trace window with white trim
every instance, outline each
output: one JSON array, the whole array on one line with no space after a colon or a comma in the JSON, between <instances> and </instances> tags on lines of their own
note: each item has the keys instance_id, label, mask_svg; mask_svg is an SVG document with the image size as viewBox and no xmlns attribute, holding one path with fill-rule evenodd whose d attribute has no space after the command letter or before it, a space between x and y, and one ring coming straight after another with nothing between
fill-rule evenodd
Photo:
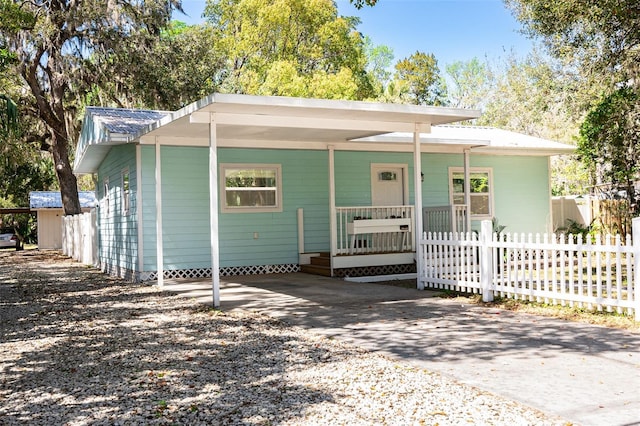
<instances>
[{"instance_id":1,"label":"window with white trim","mask_svg":"<svg viewBox=\"0 0 640 426\"><path fill-rule=\"evenodd\" d=\"M490 219L493 215L493 194L492 169L487 169L471 168L469 172L470 178L470 209L471 217L475 219ZM465 205L465 189L464 168L449 168L449 183L450 203L457 205Z\"/></svg>"},{"instance_id":2,"label":"window with white trim","mask_svg":"<svg viewBox=\"0 0 640 426\"><path fill-rule=\"evenodd\" d=\"M226 212L282 212L282 176L281 165L275 164L227 164L220 165L221 201L221 211Z\"/></svg>"},{"instance_id":3,"label":"window with white trim","mask_svg":"<svg viewBox=\"0 0 640 426\"><path fill-rule=\"evenodd\" d=\"M122 181L121 191L122 207L122 215L128 215L130 208L130 188L129 169L125 168L121 173Z\"/></svg>"}]
</instances>

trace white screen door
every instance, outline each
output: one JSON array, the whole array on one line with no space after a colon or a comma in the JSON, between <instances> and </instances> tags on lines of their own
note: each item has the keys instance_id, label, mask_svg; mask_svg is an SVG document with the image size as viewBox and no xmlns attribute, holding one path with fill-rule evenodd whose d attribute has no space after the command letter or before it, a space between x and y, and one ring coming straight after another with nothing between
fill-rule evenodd
<instances>
[{"instance_id":1,"label":"white screen door","mask_svg":"<svg viewBox=\"0 0 640 426\"><path fill-rule=\"evenodd\" d=\"M372 206L398 206L406 204L407 196L405 184L406 170L406 166L402 165L378 164L372 164L371 170L372 196Z\"/></svg>"}]
</instances>

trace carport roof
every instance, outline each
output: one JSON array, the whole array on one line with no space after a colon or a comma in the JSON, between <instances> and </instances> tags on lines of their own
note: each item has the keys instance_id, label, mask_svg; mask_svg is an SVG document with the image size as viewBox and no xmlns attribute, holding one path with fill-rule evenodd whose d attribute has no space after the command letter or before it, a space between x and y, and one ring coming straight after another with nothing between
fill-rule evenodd
<instances>
[{"instance_id":1,"label":"carport roof","mask_svg":"<svg viewBox=\"0 0 640 426\"><path fill-rule=\"evenodd\" d=\"M289 147L293 143L301 149L325 149L330 144L342 144L358 139L394 132L428 132L431 125L450 123L480 117L480 111L453 108L353 101L227 94L214 94L174 112L88 107L76 153L75 173L93 173L112 145L130 143L193 146L209 146L209 122L215 122L218 146L251 147Z\"/></svg>"}]
</instances>

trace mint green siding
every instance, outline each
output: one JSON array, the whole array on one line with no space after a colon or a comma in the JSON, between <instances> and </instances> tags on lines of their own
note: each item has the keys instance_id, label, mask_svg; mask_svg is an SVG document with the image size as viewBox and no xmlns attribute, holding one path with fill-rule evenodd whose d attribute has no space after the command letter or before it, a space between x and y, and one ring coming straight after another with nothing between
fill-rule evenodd
<instances>
[{"instance_id":1,"label":"mint green siding","mask_svg":"<svg viewBox=\"0 0 640 426\"><path fill-rule=\"evenodd\" d=\"M409 189L410 203L413 203L413 155L409 153L394 153L337 151L335 157L336 206L371 206L371 164L382 164L386 163L395 164L407 164L409 172Z\"/></svg>"},{"instance_id":2,"label":"mint green siding","mask_svg":"<svg viewBox=\"0 0 640 426\"><path fill-rule=\"evenodd\" d=\"M112 148L98 169L98 198L100 202L98 210L99 256L101 263L106 269L115 270L136 271L138 254L137 210L138 202L136 195L137 185L135 152L137 148L133 145L120 145ZM126 168L129 172L129 209L127 214L123 213L122 173ZM105 194L104 182L107 177L109 182L109 192Z\"/></svg>"},{"instance_id":3,"label":"mint green siding","mask_svg":"<svg viewBox=\"0 0 640 426\"><path fill-rule=\"evenodd\" d=\"M220 263L222 267L285 264L298 263L297 208L304 208L306 251L329 250L329 224L328 153L323 151L218 149L218 159L220 163L251 163L280 164L282 168L283 211L264 213L219 213ZM209 212L208 148L161 147L164 265L165 269L209 268L211 263ZM142 168L144 255L144 271L157 270L156 261L155 149L151 147L142 147Z\"/></svg>"},{"instance_id":4,"label":"mint green siding","mask_svg":"<svg viewBox=\"0 0 640 426\"><path fill-rule=\"evenodd\" d=\"M326 251L330 248L329 209L329 153L324 151L247 149L219 148L217 161L221 164L279 164L282 168L283 208L281 212L247 213L218 213L219 225L220 267L292 264L298 263L298 240L297 209L304 209L305 252ZM166 270L209 268L211 264L209 209L209 148L164 146L161 152L164 266ZM471 154L471 167L490 167L493 172L494 205L496 216L510 231L545 232L549 213L547 157L498 156L483 156ZM413 155L409 153L376 153L336 151L335 159L336 206L371 205L371 164L407 164L410 201L413 204ZM142 177L141 186L142 195L143 271L156 271L155 147L143 146L141 150ZM422 166L425 178L422 188L424 206L449 205L448 167L463 165L463 154L422 154ZM129 166L134 178L133 167Z\"/></svg>"},{"instance_id":5,"label":"mint green siding","mask_svg":"<svg viewBox=\"0 0 640 426\"><path fill-rule=\"evenodd\" d=\"M550 199L548 157L528 156L499 156L477 155L470 155L470 167L491 168L493 176L494 214L500 224L506 226L505 232L548 232L548 225L550 218ZM449 196L448 167L463 167L463 154L425 154L422 158L422 166L425 179L423 186L423 206L443 206L449 204ZM473 229L479 228L479 223L472 223Z\"/></svg>"},{"instance_id":6,"label":"mint green siding","mask_svg":"<svg viewBox=\"0 0 640 426\"><path fill-rule=\"evenodd\" d=\"M329 250L330 239L329 230L329 200L328 155L327 151L269 150L220 149L218 153L219 163L251 163L280 164L282 168L283 211L264 213L221 213L219 217L220 262L222 267L229 266L292 264L298 264L298 241L297 212L298 208L304 209L305 251Z\"/></svg>"},{"instance_id":7,"label":"mint green siding","mask_svg":"<svg viewBox=\"0 0 640 426\"><path fill-rule=\"evenodd\" d=\"M162 147L161 158L162 182L162 207L164 266L166 270L208 268L211 264L209 209L208 161L208 150L203 148L185 147ZM143 263L145 272L156 270L156 255L157 243L156 234L155 147L142 147L143 213L144 255Z\"/></svg>"}]
</instances>

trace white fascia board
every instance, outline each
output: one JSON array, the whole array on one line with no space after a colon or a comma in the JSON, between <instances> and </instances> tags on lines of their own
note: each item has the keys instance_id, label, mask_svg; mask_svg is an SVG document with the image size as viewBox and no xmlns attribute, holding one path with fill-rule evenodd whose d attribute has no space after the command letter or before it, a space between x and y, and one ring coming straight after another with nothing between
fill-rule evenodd
<instances>
[{"instance_id":1,"label":"white fascia board","mask_svg":"<svg viewBox=\"0 0 640 426\"><path fill-rule=\"evenodd\" d=\"M317 141L313 142L307 141L282 141L247 139L218 139L217 148L265 149L318 150L327 150L330 145L337 151L406 152L414 152L413 144L409 143L390 142L386 143L378 142L329 142ZM161 145L202 147L208 147L209 141L203 138L187 138L165 137L150 138L143 137L140 141L142 145L153 145L155 140ZM444 144L422 143L420 152L429 153L458 153L469 146L457 144Z\"/></svg>"},{"instance_id":2,"label":"white fascia board","mask_svg":"<svg viewBox=\"0 0 640 426\"><path fill-rule=\"evenodd\" d=\"M512 148L504 147L480 147L482 148L472 149L472 153L475 155L488 155L523 156L545 156L568 155L575 154L574 150L572 150L561 148L556 149L542 148L510 147Z\"/></svg>"},{"instance_id":3,"label":"white fascia board","mask_svg":"<svg viewBox=\"0 0 640 426\"><path fill-rule=\"evenodd\" d=\"M480 117L482 111L457 108L385 103L362 101L317 99L274 96L263 96L232 94L223 94L217 93L202 100L209 100L209 103L244 105L248 107L277 107L331 111L347 114L351 112L365 112L399 114L409 114L419 116L433 115L438 116L450 116L452 121L461 121Z\"/></svg>"},{"instance_id":4,"label":"white fascia board","mask_svg":"<svg viewBox=\"0 0 640 426\"><path fill-rule=\"evenodd\" d=\"M291 115L251 114L229 113L219 112L214 115L215 124L225 125L294 128L338 130L363 130L378 131L382 133L397 132L413 132L416 128L416 123L408 122L369 120L315 117L303 117ZM204 112L197 112L190 115L190 122L203 124L211 121L211 114ZM421 132L430 132L430 123L417 123Z\"/></svg>"}]
</instances>

